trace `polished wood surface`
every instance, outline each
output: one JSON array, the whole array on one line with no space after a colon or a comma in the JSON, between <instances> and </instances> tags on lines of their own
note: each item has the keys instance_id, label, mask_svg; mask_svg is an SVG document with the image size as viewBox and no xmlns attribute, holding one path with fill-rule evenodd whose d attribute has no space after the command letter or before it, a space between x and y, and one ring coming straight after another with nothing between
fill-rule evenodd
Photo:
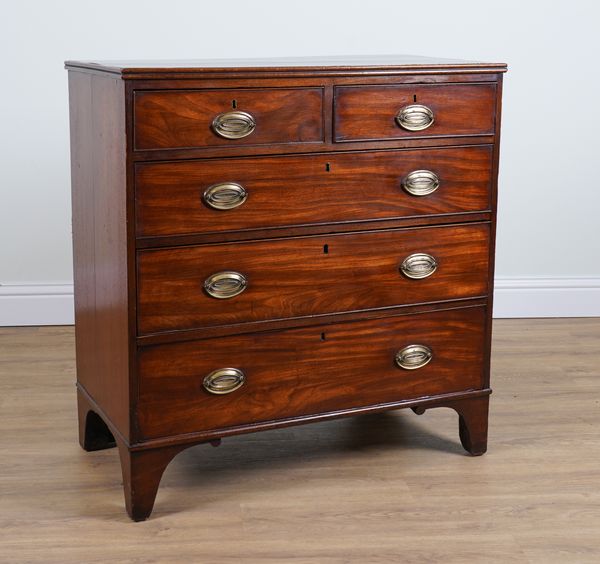
<instances>
[{"instance_id":1,"label":"polished wood surface","mask_svg":"<svg viewBox=\"0 0 600 564\"><path fill-rule=\"evenodd\" d=\"M464 225L337 235L143 251L138 254L138 331L142 334L287 318L387 307L396 305L482 296L488 292L489 224L472 224ZM204 281L213 274L222 271L236 271L247 277L248 285L244 292L230 299L214 299L203 290ZM427 278L417 280L405 277L399 270L404 259L414 253L428 253L438 261L437 270Z\"/></svg>"},{"instance_id":2,"label":"polished wood surface","mask_svg":"<svg viewBox=\"0 0 600 564\"><path fill-rule=\"evenodd\" d=\"M493 258L501 80L505 65L403 60L372 66L366 60L354 66L235 67L188 68L185 64L164 69L69 62L73 132L73 191L80 200L74 207L77 268L86 275L75 277L78 330L78 353L87 369L77 383L80 445L93 451L117 445L121 456L127 511L135 521L149 517L162 473L176 453L195 444L249 432L399 408L425 409L448 407L458 413L460 442L471 455L481 455L487 448L487 431ZM371 328L393 316L438 315L460 306L485 308L485 319L479 322L480 357L433 392L419 397L391 380L382 389L394 391L395 400L378 399L353 384L345 397L343 383L337 380L337 408L332 395L297 394L296 404L281 400L296 390L273 390L273 405L293 409L265 421L256 410L240 424L199 425L194 409L185 433L153 429L151 436L142 433L141 377L138 362L153 347L179 342L187 351L195 340L208 358L207 345L217 340L286 339L293 329L306 336L317 327L357 322ZM250 185L259 177L264 187L254 186L247 204L237 210L249 223L227 223L236 213L220 213L212 223L194 214L209 174L233 172L236 163ZM434 195L413 200L394 194L408 164L417 169L436 167L445 182ZM410 90L412 103L430 103L437 115L433 130L405 136L393 119ZM203 285L210 276L224 270L242 271L249 285L238 297L222 301L209 296ZM257 127L242 139L222 139L213 121L217 115L231 111L251 112ZM334 371L341 351L322 356L299 341L287 371L318 364L320 374ZM432 253L439 267L429 279L411 280L398 269L411 253ZM450 329L436 347L457 350ZM382 341L368 332L364 336L376 352ZM276 193L278 201L269 208L260 196ZM276 175L267 174L268 163L281 159ZM323 191L316 205L309 201L316 185ZM257 381L272 383L273 367ZM314 407L330 401L333 411L319 411ZM272 361L282 351L275 345L268 351ZM324 167L320 175L310 170L309 162ZM153 399L158 396L159 379L154 379ZM481 374L475 386L470 369ZM436 378L420 382L425 390ZM363 201L376 194L372 207ZM156 184L162 174L168 185ZM166 415L176 410L162 407Z\"/></svg>"},{"instance_id":3,"label":"polished wood surface","mask_svg":"<svg viewBox=\"0 0 600 564\"><path fill-rule=\"evenodd\" d=\"M339 233L370 231L377 229L391 229L405 227L429 227L439 225L447 225L466 222L481 222L490 221L493 216L492 210L467 212L455 214L424 215L391 219L371 220L352 222L325 223L284 227L276 227L246 230L230 231L221 231L190 234L138 237L135 242L137 250L181 246L201 245L208 244L247 241L262 239L284 238L314 235L327 235Z\"/></svg>"},{"instance_id":4,"label":"polished wood surface","mask_svg":"<svg viewBox=\"0 0 600 564\"><path fill-rule=\"evenodd\" d=\"M0 561L51 564L125 562L189 563L202 562L255 564L293 562L328 564L379 562L466 562L546 564L596 564L600 558L600 493L600 450L598 444L600 379L600 319L497 320L494 327L493 366L494 393L491 397L490 448L484 458L465 457L456 432L457 413L449 409L434 409L418 417L408 409L227 438L218 449L203 444L176 455L164 474L152 520L132 525L124 512L120 462L117 449L85 452L77 444L74 337L72 327L0 328Z\"/></svg>"},{"instance_id":5,"label":"polished wood surface","mask_svg":"<svg viewBox=\"0 0 600 564\"><path fill-rule=\"evenodd\" d=\"M252 334L142 348L139 361L139 420L142 437L148 438L189 433L200 429L207 430L301 415L315 414L481 388L485 315L485 307L463 309L329 325L260 334ZM213 371L225 367L235 367L245 374L246 384L226 395L214 395L203 389L202 382L204 377ZM395 354L404 347L415 343L427 345L434 356L426 366L412 370L400 369L394 362Z\"/></svg>"},{"instance_id":6,"label":"polished wood surface","mask_svg":"<svg viewBox=\"0 0 600 564\"><path fill-rule=\"evenodd\" d=\"M350 140L375 140L445 136L460 136L494 134L496 88L494 84L471 85L395 85L373 86L341 86L335 88L334 101L334 139L339 142ZM408 131L398 126L394 118L402 108L414 104L425 105L433 111L435 120L431 126L421 131Z\"/></svg>"},{"instance_id":7,"label":"polished wood surface","mask_svg":"<svg viewBox=\"0 0 600 564\"><path fill-rule=\"evenodd\" d=\"M135 150L221 146L233 147L240 146L256 146L278 143L318 143L323 141L324 131L323 88L290 89L288 88L264 89L183 90L135 92L133 109L135 122L134 135ZM240 139L226 139L217 135L211 126L214 118L223 113L235 110L249 113L256 121L256 128L251 134Z\"/></svg>"},{"instance_id":8,"label":"polished wood surface","mask_svg":"<svg viewBox=\"0 0 600 564\"><path fill-rule=\"evenodd\" d=\"M492 153L492 146L477 147L287 156L217 160L204 160L138 164L135 169L136 197L136 229L139 237L182 235L206 232L236 231L337 222L349 222L483 211L490 210ZM247 201L232 210L215 210L202 201L203 192L210 186L226 182L239 183L248 192ZM434 172L440 178L440 187L434 192L425 196L413 196L402 188L402 180L413 171L423 169Z\"/></svg>"},{"instance_id":9,"label":"polished wood surface","mask_svg":"<svg viewBox=\"0 0 600 564\"><path fill-rule=\"evenodd\" d=\"M122 77L126 80L138 80L151 78L161 80L183 78L187 80L196 77L204 78L218 76L230 77L283 76L368 76L377 78L381 76L424 75L430 80L437 75L475 75L485 77L487 73L495 74L507 71L505 63L488 63L456 59L396 54L379 55L327 56L297 57L220 59L172 60L157 59L153 60L70 61L66 61L65 66L75 70L94 73L114 74Z\"/></svg>"},{"instance_id":10,"label":"polished wood surface","mask_svg":"<svg viewBox=\"0 0 600 564\"><path fill-rule=\"evenodd\" d=\"M431 311L440 311L462 307L486 305L488 301L487 295L476 298L467 298L455 300L448 302L434 302L422 304L402 305L387 308L314 315L309 317L295 318L292 323L293 327L308 327L313 325L375 319L389 315L409 315ZM213 337L222 337L252 333L258 331L272 331L290 327L290 319L277 319L265 321L200 328L185 331L165 332L138 336L136 340L139 347L185 341L200 340Z\"/></svg>"},{"instance_id":11,"label":"polished wood surface","mask_svg":"<svg viewBox=\"0 0 600 564\"><path fill-rule=\"evenodd\" d=\"M78 382L104 406L104 411L125 438L130 436L130 411L129 372L132 359L128 303L129 261L132 250L128 248L127 217L125 110L123 103L124 87L121 81L88 74L71 73L69 84L70 103L74 273L76 338L78 351Z\"/></svg>"}]
</instances>

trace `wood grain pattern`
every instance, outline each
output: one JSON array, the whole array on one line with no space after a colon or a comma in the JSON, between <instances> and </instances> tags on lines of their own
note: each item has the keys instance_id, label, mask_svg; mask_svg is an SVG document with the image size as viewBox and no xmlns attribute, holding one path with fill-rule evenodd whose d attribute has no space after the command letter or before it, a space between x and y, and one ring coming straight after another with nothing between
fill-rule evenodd
<instances>
[{"instance_id":1,"label":"wood grain pattern","mask_svg":"<svg viewBox=\"0 0 600 564\"><path fill-rule=\"evenodd\" d=\"M71 81L77 343L80 378L77 386L80 442L86 451L119 446L127 510L135 521L149 516L163 471L175 454L193 444L244 433L397 408L451 407L458 413L460 442L472 455L482 454L487 445L490 315L501 80L505 65L389 59L376 68L371 58L348 68L340 61L330 68L305 61L285 67L246 64L228 69L217 63L200 68L165 63L165 67L69 62ZM198 393L195 370L211 359L225 362L236 352L236 342L245 360L259 369L244 389L256 397L251 403L227 410L200 409L191 401ZM400 381L386 377L380 387L372 386L391 370L376 352L389 352L397 325L414 331L420 320L432 317L442 323L426 331L444 350L440 361ZM231 213L212 212L199 203L204 184L235 172L250 188L248 203ZM249 288L232 300L218 301L204 293L204 279L220 270L240 270L249 278ZM252 113L258 124L252 134L240 140L221 139L210 129L216 115L233 109ZM401 134L393 121L401 103L428 103L436 113L435 126L422 133ZM397 186L408 168L435 168L442 178L442 187L430 197L412 199ZM415 251L433 254L440 265L434 275L424 280L409 280L398 271L402 260ZM169 351L178 350L190 378L167 372L177 363ZM347 385L327 378L334 364L350 375ZM458 309L478 319L447 327ZM159 350L151 368L138 373L139 359ZM139 390L150 405L165 404L145 411ZM317 385L310 394L301 386L308 381ZM462 332L467 337L458 345L452 340ZM317 326L327 327L314 343ZM259 403L258 395L268 396L270 404ZM461 358L466 366L449 370ZM284 374L284 384L277 387L278 374Z\"/></svg>"},{"instance_id":2,"label":"wood grain pattern","mask_svg":"<svg viewBox=\"0 0 600 564\"><path fill-rule=\"evenodd\" d=\"M138 336L135 341L141 347L177 342L198 340L215 337L223 337L251 333L258 331L274 331L287 328L291 326L297 328L311 326L317 324L340 323L345 322L380 318L386 316L411 315L415 313L423 313L427 311L444 311L448 309L486 305L488 297L483 296L476 298L467 298L454 300L446 302L436 302L394 306L389 308L364 310L341 313L319 314L308 317L296 318L292 321L288 319L282 319L200 328L185 331L165 332Z\"/></svg>"},{"instance_id":3,"label":"wood grain pattern","mask_svg":"<svg viewBox=\"0 0 600 564\"><path fill-rule=\"evenodd\" d=\"M487 294L488 242L489 224L469 225L310 237L267 241L142 251L138 253L138 331L142 334L265 320L275 318L292 318L317 314L351 311L405 304L480 296ZM243 293L231 299L221 300L210 297L203 290L203 283L213 273L232 270L242 273L248 280L248 287ZM435 257L439 265L435 273L428 278L417 280L407 278L400 273L399 266L406 257L417 252L428 253Z\"/></svg>"},{"instance_id":4,"label":"wood grain pattern","mask_svg":"<svg viewBox=\"0 0 600 564\"><path fill-rule=\"evenodd\" d=\"M318 143L323 141L323 88L280 89L230 89L201 91L189 90L173 90L136 92L134 100L135 131L134 136L135 149L149 149L224 146L230 147L279 143ZM214 118L221 113L231 111L234 107L238 110L250 113L255 118L256 127L253 133L241 139L223 139L213 132L211 125Z\"/></svg>"},{"instance_id":5,"label":"wood grain pattern","mask_svg":"<svg viewBox=\"0 0 600 564\"><path fill-rule=\"evenodd\" d=\"M375 140L440 136L460 136L490 134L494 133L496 89L494 84L468 85L404 85L335 87L334 125L335 129L334 139L338 142L349 140ZM415 103L427 106L434 112L435 118L433 125L422 131L413 132L402 129L395 121L396 114L404 107Z\"/></svg>"},{"instance_id":6,"label":"wood grain pattern","mask_svg":"<svg viewBox=\"0 0 600 564\"><path fill-rule=\"evenodd\" d=\"M401 228L443 225L472 222L483 222L490 221L492 217L491 210L478 212L465 212L457 214L449 214L427 215L388 219L302 225L231 231L219 231L203 233L141 237L136 238L135 245L137 250L169 247L199 245L293 237L315 235L327 235L340 233L395 229Z\"/></svg>"},{"instance_id":7,"label":"wood grain pattern","mask_svg":"<svg viewBox=\"0 0 600 564\"><path fill-rule=\"evenodd\" d=\"M135 168L137 233L140 237L178 235L340 222L388 219L426 215L482 211L490 208L492 146L479 147L311 155L139 164ZM241 183L249 197L240 207L225 211L212 209L203 202L202 195L209 186L224 182ZM440 177L440 188L428 196L413 196L401 188L401 181L409 172L426 168Z\"/></svg>"},{"instance_id":8,"label":"wood grain pattern","mask_svg":"<svg viewBox=\"0 0 600 564\"><path fill-rule=\"evenodd\" d=\"M92 73L112 74L129 80L141 82L145 80L167 81L171 83L203 79L249 80L278 78L283 80L287 78L322 77L340 77L349 79L366 78L375 81L392 77L396 80L446 81L493 80L489 75L506 72L506 64L469 61L407 55L375 55L371 56L300 57L286 57L259 59L230 59L174 60L69 61L65 62L66 67Z\"/></svg>"},{"instance_id":9,"label":"wood grain pattern","mask_svg":"<svg viewBox=\"0 0 600 564\"><path fill-rule=\"evenodd\" d=\"M138 412L141 433L145 439L316 413L320 413L480 388L482 383L482 369L485 308L480 307L342 324L336 324L262 334L252 334L198 342L187 342L140 349L140 384ZM230 366L243 370L247 381L241 388L227 395L214 396L202 388L203 378L214 370ZM433 350L433 360L423 368L405 371L394 364L394 356L401 348L414 343L425 344Z\"/></svg>"},{"instance_id":10,"label":"wood grain pattern","mask_svg":"<svg viewBox=\"0 0 600 564\"><path fill-rule=\"evenodd\" d=\"M129 371L130 358L128 281L129 283L127 229L125 122L124 87L122 82L111 77L69 72L71 139L71 153L75 313L78 369L77 374L78 382L103 405L105 412L125 438L130 436Z\"/></svg>"},{"instance_id":11,"label":"wood grain pattern","mask_svg":"<svg viewBox=\"0 0 600 564\"><path fill-rule=\"evenodd\" d=\"M401 149L432 148L485 145L493 144L495 139L493 134L455 137L440 137L436 136L426 137L395 139L335 142L330 139L320 143L275 143L267 145L259 145L237 146L233 148L226 146L213 146L171 149L136 150L131 155L131 159L136 162L148 162L182 160L194 159L239 157L260 155L260 156L289 154L330 153L340 153L351 151Z\"/></svg>"}]
</instances>

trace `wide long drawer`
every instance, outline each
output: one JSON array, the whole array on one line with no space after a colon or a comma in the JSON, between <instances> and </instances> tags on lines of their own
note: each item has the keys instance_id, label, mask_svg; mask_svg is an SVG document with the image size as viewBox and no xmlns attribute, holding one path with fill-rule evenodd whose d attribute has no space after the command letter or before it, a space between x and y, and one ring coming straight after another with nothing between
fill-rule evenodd
<instances>
[{"instance_id":1,"label":"wide long drawer","mask_svg":"<svg viewBox=\"0 0 600 564\"><path fill-rule=\"evenodd\" d=\"M137 164L135 173L136 195L136 232L139 237L190 234L367 220L391 219L404 217L482 211L490 208L492 146L473 147L269 157Z\"/></svg>"},{"instance_id":2,"label":"wide long drawer","mask_svg":"<svg viewBox=\"0 0 600 564\"><path fill-rule=\"evenodd\" d=\"M482 296L488 293L489 223L381 231L162 249L138 251L138 333L144 334L313 315Z\"/></svg>"},{"instance_id":3,"label":"wide long drawer","mask_svg":"<svg viewBox=\"0 0 600 564\"><path fill-rule=\"evenodd\" d=\"M305 415L315 414L481 388L485 330L485 307L460 309L257 334L250 334L140 348L138 420L143 438L150 438L208 430Z\"/></svg>"}]
</instances>

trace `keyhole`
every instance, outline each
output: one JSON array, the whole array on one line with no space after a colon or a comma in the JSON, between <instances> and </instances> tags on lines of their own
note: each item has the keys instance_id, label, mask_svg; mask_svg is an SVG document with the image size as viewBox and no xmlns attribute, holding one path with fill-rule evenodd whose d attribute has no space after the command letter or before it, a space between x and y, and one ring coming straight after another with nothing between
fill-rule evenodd
<instances>
[{"instance_id":1,"label":"keyhole","mask_svg":"<svg viewBox=\"0 0 600 564\"><path fill-rule=\"evenodd\" d=\"M234 99L232 101L232 108L235 109L237 108L237 101L238 100Z\"/></svg>"},{"instance_id":2,"label":"keyhole","mask_svg":"<svg viewBox=\"0 0 600 564\"><path fill-rule=\"evenodd\" d=\"M331 169L329 161L327 164L326 162L325 168L327 172L330 172Z\"/></svg>"},{"instance_id":3,"label":"keyhole","mask_svg":"<svg viewBox=\"0 0 600 564\"><path fill-rule=\"evenodd\" d=\"M330 245L326 244L323 246L323 250L324 254L328 254L329 252L329 246Z\"/></svg>"},{"instance_id":4,"label":"keyhole","mask_svg":"<svg viewBox=\"0 0 600 564\"><path fill-rule=\"evenodd\" d=\"M413 96L413 100L416 104L417 100L417 96L415 93Z\"/></svg>"},{"instance_id":5,"label":"keyhole","mask_svg":"<svg viewBox=\"0 0 600 564\"><path fill-rule=\"evenodd\" d=\"M320 336L321 341L325 341L326 340L326 336L325 332L322 332Z\"/></svg>"}]
</instances>

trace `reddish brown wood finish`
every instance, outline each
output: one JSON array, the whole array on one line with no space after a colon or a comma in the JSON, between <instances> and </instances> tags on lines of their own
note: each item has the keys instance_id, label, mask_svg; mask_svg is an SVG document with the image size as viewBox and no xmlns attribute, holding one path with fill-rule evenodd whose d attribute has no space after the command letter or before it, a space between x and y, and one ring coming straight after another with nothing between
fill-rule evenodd
<instances>
[{"instance_id":1,"label":"reddish brown wood finish","mask_svg":"<svg viewBox=\"0 0 600 564\"><path fill-rule=\"evenodd\" d=\"M170 60L160 59L139 61L123 60L97 61L68 61L64 64L69 68L107 74L115 74L126 80L148 80L169 81L169 85L177 84L177 80L210 79L219 78L229 80L236 79L236 85L248 79L252 81L261 80L307 77L337 77L355 80L366 77L370 80L392 76L396 79L429 82L436 79L443 81L454 80L457 74L460 81L473 77L477 80L490 80L489 75L506 72L506 65L501 63L488 63L446 58L391 54L392 55L325 56L270 58Z\"/></svg>"},{"instance_id":2,"label":"reddish brown wood finish","mask_svg":"<svg viewBox=\"0 0 600 564\"><path fill-rule=\"evenodd\" d=\"M388 409L450 407L458 412L461 442L472 455L486 450L494 238L502 65L391 57L349 61L245 62L238 66L177 64L143 65L68 62L70 92L79 424L80 444L88 451L119 445L127 509L132 519L143 520L150 514L163 470L175 455L188 446L238 434ZM218 302L203 295L203 278L223 268L248 268L250 287L237 298ZM206 183L235 180L249 188L248 202L233 212L213 212L199 202ZM208 371L238 359L249 377L245 387L220 399L206 394L200 384ZM234 107L256 117L256 131L242 140L222 140L210 130L213 117ZM393 366L393 354L405 339L429 339L435 359L422 369L409 373ZM442 187L430 196L414 199L398 188L400 178L411 168L431 168L442 176ZM393 119L402 106L416 101L435 110L435 125L421 133L401 131ZM439 270L428 280L405 280L397 269L406 254L420 251L438 253Z\"/></svg>"},{"instance_id":3,"label":"reddish brown wood finish","mask_svg":"<svg viewBox=\"0 0 600 564\"><path fill-rule=\"evenodd\" d=\"M142 334L274 319L302 317L322 313L341 312L486 295L488 288L487 280L489 224L471 225L388 231L181 248L139 252L138 259L138 331ZM244 292L230 299L216 299L203 292L203 283L210 275L222 271L236 271L248 278L248 287ZM419 252L431 254L438 263L438 268L430 277L418 280L407 278L398 269L406 257Z\"/></svg>"},{"instance_id":4,"label":"reddish brown wood finish","mask_svg":"<svg viewBox=\"0 0 600 564\"><path fill-rule=\"evenodd\" d=\"M471 222L481 222L490 221L492 216L491 210L483 211L402 217L391 219L387 219L289 226L233 231L211 232L182 235L173 235L142 237L136 239L135 244L137 249L149 249L167 247L176 247L257 240L315 235L327 235L341 233L383 230L412 227L423 227Z\"/></svg>"},{"instance_id":5,"label":"reddish brown wood finish","mask_svg":"<svg viewBox=\"0 0 600 564\"><path fill-rule=\"evenodd\" d=\"M137 341L139 347L177 342L190 341L215 337L220 337L266 331L273 331L292 327L309 327L317 324L338 323L356 320L376 319L388 316L409 315L417 313L486 305L488 296L475 297L439 302L420 303L411 305L401 305L385 308L362 310L358 311L326 313L292 319L279 319L257 322L252 322L193 329L184 331L166 332L138 336Z\"/></svg>"},{"instance_id":6,"label":"reddish brown wood finish","mask_svg":"<svg viewBox=\"0 0 600 564\"><path fill-rule=\"evenodd\" d=\"M136 149L184 148L188 147L258 145L276 143L318 143L323 141L323 88L277 89L230 89L201 91L185 90L137 92L134 98L134 111L135 121L134 140ZM256 121L256 128L249 136L239 139L223 139L210 128L214 118L220 114L234 109L250 113Z\"/></svg>"},{"instance_id":7,"label":"reddish brown wood finish","mask_svg":"<svg viewBox=\"0 0 600 564\"><path fill-rule=\"evenodd\" d=\"M144 237L216 232L369 220L481 211L490 209L492 146L477 147L331 154L137 164L136 169L136 223L138 236ZM203 203L202 195L209 186L225 182L237 182L248 191L248 199L236 209L216 210ZM401 188L402 179L411 171L428 169L440 177L440 188L427 196L413 196Z\"/></svg>"},{"instance_id":8,"label":"reddish brown wood finish","mask_svg":"<svg viewBox=\"0 0 600 564\"><path fill-rule=\"evenodd\" d=\"M435 401L421 406L414 407L413 411L421 416L428 409L432 407L448 407L454 409L459 416L459 436L463 447L473 456L479 456L487 452L488 422L489 396L487 394L475 398L445 399L438 402Z\"/></svg>"},{"instance_id":9,"label":"reddish brown wood finish","mask_svg":"<svg viewBox=\"0 0 600 564\"><path fill-rule=\"evenodd\" d=\"M148 518L152 511L160 481L167 466L176 455L190 445L179 445L139 451L132 451L125 442L117 439L121 463L126 510L133 521L142 521Z\"/></svg>"},{"instance_id":10,"label":"reddish brown wood finish","mask_svg":"<svg viewBox=\"0 0 600 564\"><path fill-rule=\"evenodd\" d=\"M334 141L361 140L375 140L440 136L457 136L494 134L495 102L496 86L492 84L470 85L402 85L339 87L335 88ZM435 122L426 130L414 132L403 129L395 122L395 117L402 108L415 103L427 106L434 112Z\"/></svg>"},{"instance_id":11,"label":"reddish brown wood finish","mask_svg":"<svg viewBox=\"0 0 600 564\"><path fill-rule=\"evenodd\" d=\"M295 416L320 413L481 388L485 309L480 307L298 329L172 344L144 348L140 357L140 383L139 420L142 435L147 439L188 433L200 429L215 429ZM213 370L230 366L242 370L246 376L246 385L227 395L213 395L203 389L202 379ZM433 359L424 367L414 370L399 369L394 362L396 351L415 343L428 345L433 351Z\"/></svg>"},{"instance_id":12,"label":"reddish brown wood finish","mask_svg":"<svg viewBox=\"0 0 600 564\"><path fill-rule=\"evenodd\" d=\"M132 249L128 246L126 213L127 209L124 85L121 80L82 73L70 73L69 82L70 108L75 312L78 383L103 406L104 411L125 438L130 438L130 406L129 381L132 339L130 339L128 288L129 277L128 254Z\"/></svg>"},{"instance_id":13,"label":"reddish brown wood finish","mask_svg":"<svg viewBox=\"0 0 600 564\"><path fill-rule=\"evenodd\" d=\"M454 137L441 137L437 136L378 140L333 142L332 137L327 137L328 141L321 143L276 143L258 146L252 145L232 147L224 146L189 147L190 148L138 150L131 153L131 159L137 162L154 162L187 159L245 157L290 154L306 154L327 152L331 154L342 153L350 151L434 148L466 146L489 145L494 143L494 134Z\"/></svg>"}]
</instances>

